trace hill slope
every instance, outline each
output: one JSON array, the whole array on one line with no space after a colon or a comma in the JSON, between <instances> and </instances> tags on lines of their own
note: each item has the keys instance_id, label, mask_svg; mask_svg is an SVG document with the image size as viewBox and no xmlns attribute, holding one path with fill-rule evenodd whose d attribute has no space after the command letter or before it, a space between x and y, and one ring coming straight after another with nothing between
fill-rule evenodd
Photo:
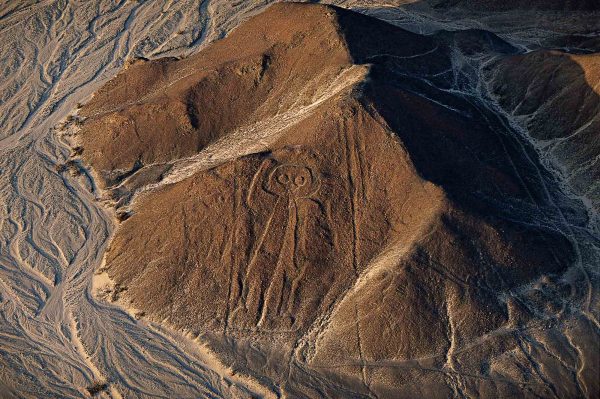
<instances>
[{"instance_id":1,"label":"hill slope","mask_svg":"<svg viewBox=\"0 0 600 399\"><path fill-rule=\"evenodd\" d=\"M500 60L489 72L489 77L494 94L498 97L500 104L514 117L522 121L533 138L537 140L544 153L561 168L576 192L586 197L597 211L600 207L600 166L597 161L600 154L600 97L599 93L600 77L600 60L597 54L575 55L552 51L539 51L522 55L517 55Z\"/></svg>"},{"instance_id":2,"label":"hill slope","mask_svg":"<svg viewBox=\"0 0 600 399\"><path fill-rule=\"evenodd\" d=\"M597 360L592 353L580 372L569 359L558 365L554 358L568 354L564 332L539 330L540 323L560 320L567 303L589 303L590 279L580 268L581 252L574 240L556 228L555 202L558 197L568 204L527 143L509 133L507 122L475 98L458 89L454 50L473 56L484 53L512 55L517 51L491 33L475 31L420 36L356 13L329 6L280 4L253 18L225 38L192 57L135 63L100 90L79 114L85 118L79 136L83 160L94 169L100 183L124 204L140 189L107 252L105 270L116 285L114 297L153 319L202 336L218 354L239 370L263 377L290 396L364 395L412 397L485 396L570 397L597 392ZM596 329L583 320L575 326L596 337ZM556 347L557 356L539 353L541 347Z\"/></svg>"}]
</instances>

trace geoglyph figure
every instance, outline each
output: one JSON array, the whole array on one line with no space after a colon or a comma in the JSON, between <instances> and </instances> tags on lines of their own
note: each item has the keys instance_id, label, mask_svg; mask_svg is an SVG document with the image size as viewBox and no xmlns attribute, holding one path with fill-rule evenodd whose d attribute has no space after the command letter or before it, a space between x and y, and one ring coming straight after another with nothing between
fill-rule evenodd
<instances>
[{"instance_id":1,"label":"geoglyph figure","mask_svg":"<svg viewBox=\"0 0 600 399\"><path fill-rule=\"evenodd\" d=\"M287 319L290 328L293 323L294 305L299 285L303 279L306 266L302 255L307 249L305 243L308 227L314 225L307 219L316 217L326 222L326 212L318 196L320 181L314 167L295 160L289 163L281 163L268 158L262 164L255 175L248 194L248 202L252 210L257 208L253 205L256 197L265 195L275 196L275 201L265 226L256 243L247 267L247 277L259 273L270 273L263 268L272 262L270 276L263 276L268 282L265 288L259 292L248 293L247 308L260 310L257 326L261 328L267 328L267 319L271 317ZM274 232L278 229L283 229L283 233ZM317 209L316 213L309 208Z\"/></svg>"}]
</instances>

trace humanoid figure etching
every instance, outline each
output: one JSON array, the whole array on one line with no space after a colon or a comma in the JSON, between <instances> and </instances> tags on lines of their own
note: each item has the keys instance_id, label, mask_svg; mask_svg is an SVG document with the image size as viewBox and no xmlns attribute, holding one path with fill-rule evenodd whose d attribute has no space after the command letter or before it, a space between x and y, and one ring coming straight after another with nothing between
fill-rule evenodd
<instances>
[{"instance_id":1,"label":"humanoid figure etching","mask_svg":"<svg viewBox=\"0 0 600 399\"><path fill-rule=\"evenodd\" d=\"M269 158L259 167L248 193L248 203L252 209L256 196L266 195L274 197L274 206L267 210L270 214L253 248L246 271L246 277L252 279L257 277L264 282L260 290L252 292L245 291L247 309L253 314L257 314L256 327L267 328L269 317L278 318L280 324L292 327L294 320L294 306L307 264L301 254L307 251L305 238L308 218L316 217L326 224L327 215L318 196L319 178L313 167L296 162L292 163L279 163Z\"/></svg>"}]
</instances>

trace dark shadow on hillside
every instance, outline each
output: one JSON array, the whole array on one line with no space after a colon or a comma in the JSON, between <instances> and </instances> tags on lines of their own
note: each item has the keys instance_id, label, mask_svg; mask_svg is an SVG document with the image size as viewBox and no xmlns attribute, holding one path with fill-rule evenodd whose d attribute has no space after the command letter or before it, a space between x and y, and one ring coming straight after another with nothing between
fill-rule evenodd
<instances>
[{"instance_id":1,"label":"dark shadow on hillside","mask_svg":"<svg viewBox=\"0 0 600 399\"><path fill-rule=\"evenodd\" d=\"M430 36L400 34L383 25L378 32L369 32L366 24L360 24L347 20L345 33L357 62L374 64L372 75L374 84L367 86L367 95L406 144L419 170L425 178L443 186L456 198L478 197L469 205L476 208L482 205L481 198L493 201L506 196L511 184L513 191L510 196L535 208L550 201L557 192L548 197L544 183L548 182L557 191L553 176L546 173L530 143L511 130L509 123L472 91L478 79L492 80L491 87L503 107L510 112L519 103L518 116L530 115L558 95L558 101L553 102L528 125L534 139L566 138L588 123L586 130L564 145L558 157L572 171L593 161L600 153L600 142L596 139L600 127L600 98L587 81L583 68L566 54L541 50L522 56L517 49L491 32L480 30L440 31ZM587 194L597 208L600 195L600 165L592 165L585 172L580 172L572 182L577 194ZM495 57L499 60L485 70L484 76L477 76L477 71L465 64L479 57ZM418 9L432 2L418 2L404 6L407 10ZM536 176L540 170L539 182L523 178L519 175ZM585 224L585 214L574 217L577 223ZM494 183L488 180L488 170L498 178ZM470 175L472 170L482 171L477 176ZM396 109L407 109L411 112L397 113ZM484 206L482 211L488 213L492 210ZM387 37L391 40L381 41L378 37ZM424 104L415 107L416 101ZM393 46L402 41L402 46Z\"/></svg>"},{"instance_id":2,"label":"dark shadow on hillside","mask_svg":"<svg viewBox=\"0 0 600 399\"><path fill-rule=\"evenodd\" d=\"M600 141L597 136L600 131L600 95L591 85L599 82L589 82L586 73L592 76L594 67L600 60L600 54L580 55L574 56L564 53L541 50L523 55L501 59L486 69L486 74L491 83L491 88L503 108L516 117L526 121L528 131L534 139L542 141L548 154L564 167L564 173L575 192L588 198L596 210L600 209L600 164L594 162L600 155Z\"/></svg>"}]
</instances>

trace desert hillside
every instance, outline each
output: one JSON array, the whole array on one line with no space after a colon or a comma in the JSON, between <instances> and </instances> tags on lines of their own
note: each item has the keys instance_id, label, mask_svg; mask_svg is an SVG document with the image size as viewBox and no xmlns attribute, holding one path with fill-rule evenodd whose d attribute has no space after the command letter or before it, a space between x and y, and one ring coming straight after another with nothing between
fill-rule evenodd
<instances>
[{"instance_id":1,"label":"desert hillside","mask_svg":"<svg viewBox=\"0 0 600 399\"><path fill-rule=\"evenodd\" d=\"M560 192L550 186L532 147L521 138L509 136L507 122L467 94L455 91L448 85L456 48L471 57L497 53L510 63L519 51L493 34L474 30L422 36L344 9L319 5L277 4L243 24L228 36L189 58L136 62L106 84L79 113L83 120L78 136L83 160L111 193L124 216L107 253L103 270L115 284L113 298L150 319L206 338L213 351L251 375L266 377L289 394L309 395L311 382L298 369L327 386L336 382L361 395L448 397L454 394L470 396L570 396L584 389L598 391L597 383L589 379L567 382L541 373L526 390L512 370L521 363L508 354L521 349L520 331L537 327L540 315L556 319L576 293L564 291L560 277L577 266L577 249L569 237L545 224L543 211ZM428 369L410 367L412 378L428 382L417 387L393 364L428 363ZM553 305L537 303L535 285L543 282L553 294ZM556 365L540 359L541 366L555 372ZM520 93L509 89L513 102Z\"/></svg>"},{"instance_id":2,"label":"desert hillside","mask_svg":"<svg viewBox=\"0 0 600 399\"><path fill-rule=\"evenodd\" d=\"M586 11L596 11L600 10L600 5L594 0L510 0L506 1L484 0L433 0L434 7L445 8L460 7L473 10L484 11L506 11L529 10L543 10L559 12Z\"/></svg>"},{"instance_id":3,"label":"desert hillside","mask_svg":"<svg viewBox=\"0 0 600 399\"><path fill-rule=\"evenodd\" d=\"M344 0L312 1L144 0L30 1L0 0L0 319L0 398L33 398L312 398L597 398L600 394L600 334L599 99L600 10L596 1L512 0Z\"/></svg>"},{"instance_id":4,"label":"desert hillside","mask_svg":"<svg viewBox=\"0 0 600 399\"><path fill-rule=\"evenodd\" d=\"M541 148L544 156L555 162L558 167L577 192L586 198L597 211L600 206L600 166L597 161L600 153L600 57L596 54L585 54L573 55L555 51L539 51L521 55L517 55L500 60L489 72L492 89L502 107L512 116L521 120Z\"/></svg>"}]
</instances>

